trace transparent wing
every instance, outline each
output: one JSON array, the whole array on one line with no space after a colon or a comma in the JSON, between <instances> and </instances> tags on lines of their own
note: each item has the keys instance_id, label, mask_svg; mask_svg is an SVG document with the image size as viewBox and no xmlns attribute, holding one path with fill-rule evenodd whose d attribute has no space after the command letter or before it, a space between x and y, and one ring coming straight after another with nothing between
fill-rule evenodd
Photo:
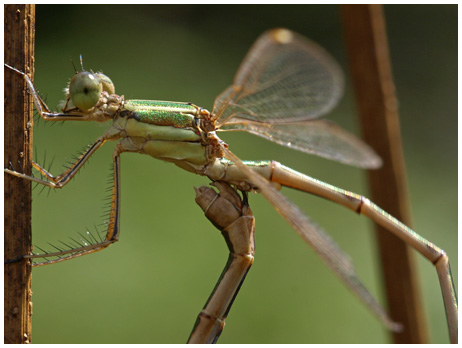
<instances>
[{"instance_id":1,"label":"transparent wing","mask_svg":"<svg viewBox=\"0 0 462 348\"><path fill-rule=\"evenodd\" d=\"M304 152L317 155L322 157L363 168L367 168L371 169L380 167L382 162L379 156L366 144L331 121L325 120L316 120L294 123L272 124L232 119L219 130L228 131L245 131L259 136L276 143Z\"/></svg>"},{"instance_id":2,"label":"transparent wing","mask_svg":"<svg viewBox=\"0 0 462 348\"><path fill-rule=\"evenodd\" d=\"M400 329L400 325L392 321L381 306L362 283L355 271L352 263L350 259L330 237L315 224L294 204L287 198L274 188L268 181L241 162L238 157L222 146L225 156L234 163L247 177L250 182L259 188L260 192L275 208L278 212L295 230L319 255L323 260L343 281L374 314L391 330L396 331Z\"/></svg>"},{"instance_id":3,"label":"transparent wing","mask_svg":"<svg viewBox=\"0 0 462 348\"><path fill-rule=\"evenodd\" d=\"M318 118L333 108L338 101L343 91L343 77L340 69L337 64L323 48L301 36L286 29L276 29L265 32L252 47L238 70L234 80L234 84L217 97L214 104L213 112L218 128L232 118L238 118L267 123L278 123L293 122Z\"/></svg>"}]
</instances>

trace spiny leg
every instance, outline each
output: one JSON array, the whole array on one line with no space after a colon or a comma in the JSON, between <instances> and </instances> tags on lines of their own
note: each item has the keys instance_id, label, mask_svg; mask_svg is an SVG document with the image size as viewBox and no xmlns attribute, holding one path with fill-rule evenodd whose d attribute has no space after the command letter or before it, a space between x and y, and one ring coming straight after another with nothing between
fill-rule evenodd
<instances>
[{"instance_id":1,"label":"spiny leg","mask_svg":"<svg viewBox=\"0 0 462 348\"><path fill-rule=\"evenodd\" d=\"M102 250L118 240L120 229L120 153L122 152L119 146L117 146L114 151L113 156L113 163L114 165L110 213L106 235L103 241L93 244L85 245L78 248L73 248L66 250L61 250L57 252L31 255L25 255L24 258L43 258L45 259L53 257L57 257L57 259L49 260L32 265L35 266L39 266L51 264L67 260Z\"/></svg>"},{"instance_id":2,"label":"spiny leg","mask_svg":"<svg viewBox=\"0 0 462 348\"><path fill-rule=\"evenodd\" d=\"M80 242L75 241L79 247L61 242L69 250L63 250L59 247L52 246L59 251L34 255L27 255L19 258L44 258L48 261L33 265L43 265L58 262L103 249L117 240L118 232L118 220L120 203L118 198L119 194L119 153L117 149L114 153L114 173L113 188L110 217L108 228L105 240L99 242L92 236L88 239L82 235L83 246ZM67 184L75 175L78 171L93 154L99 148L109 139L115 140L117 135L107 133L101 137L82 154L77 159L68 169L61 174L55 177L44 168L33 161L33 166L46 180L27 175L16 171L10 163L11 168L4 168L6 173L53 188L61 188ZM25 79L37 110L42 119L50 121L83 120L82 121L92 120L92 112L82 112L78 108L68 109L72 114L52 112L38 94L31 80L28 75L6 64L7 68L20 75ZM46 257L59 257L55 260L47 260ZM109 116L102 119L98 121L105 121ZM94 240L97 244L91 244ZM116 225L113 221L117 221ZM10 260L6 263L14 261Z\"/></svg>"},{"instance_id":3,"label":"spiny leg","mask_svg":"<svg viewBox=\"0 0 462 348\"><path fill-rule=\"evenodd\" d=\"M254 230L254 218L251 211L246 202L242 202L236 191L224 182L215 182L214 185L219 189L220 195L209 187L201 187L196 190L196 201L204 211L206 216L222 233L230 251L228 261L213 291L203 309L199 314L192 332L187 343L216 343L223 329L227 315L253 261L255 249Z\"/></svg>"},{"instance_id":4,"label":"spiny leg","mask_svg":"<svg viewBox=\"0 0 462 348\"><path fill-rule=\"evenodd\" d=\"M58 176L54 176L37 163L33 162L33 167L48 180L44 180L40 178L36 178L14 170L13 166L10 163L10 168L5 168L6 173L54 188L60 188L66 185L94 152L108 139L106 135L100 138L83 153L68 169ZM37 93L33 84L28 75L6 64L4 65L14 72L23 76L28 86L30 92L33 97L34 103L38 113L44 120L53 121L80 120L87 120L87 117L83 114L74 114L56 113L51 111Z\"/></svg>"},{"instance_id":5,"label":"spiny leg","mask_svg":"<svg viewBox=\"0 0 462 348\"><path fill-rule=\"evenodd\" d=\"M8 65L9 64L3 64L14 72L22 76L25 80L28 86L29 90L32 95L36 109L42 119L50 121L80 120L86 120L86 118L82 115L73 114L73 115L68 114L64 113L57 113L50 110L43 100L38 94L29 76L25 73L15 68Z\"/></svg>"},{"instance_id":6,"label":"spiny leg","mask_svg":"<svg viewBox=\"0 0 462 348\"><path fill-rule=\"evenodd\" d=\"M54 176L38 164L33 161L33 167L43 175L47 180L42 179L31 176L15 171L14 168L10 169L6 168L5 167L4 172L9 174L53 188L61 188L65 186L75 175L78 171L93 154L103 145L106 140L104 136L100 138L83 153L68 169L58 176Z\"/></svg>"},{"instance_id":7,"label":"spiny leg","mask_svg":"<svg viewBox=\"0 0 462 348\"><path fill-rule=\"evenodd\" d=\"M86 161L104 142L104 140L100 139L94 144L83 154L79 158L71 167L59 176L55 177L49 173L37 163L33 162L33 166L43 175L50 180L44 180L26 175L22 172L15 171L11 163L10 164L10 168L5 168L6 173L54 188L59 188L65 185L75 174ZM28 75L20 71L15 68L5 64L5 66L14 72L22 76L25 80L28 86L30 92L33 97L34 103L39 114L44 120L53 120L58 121L69 120L68 115L56 113L51 111L37 93L33 84ZM70 119L82 119L82 117L74 117Z\"/></svg>"}]
</instances>

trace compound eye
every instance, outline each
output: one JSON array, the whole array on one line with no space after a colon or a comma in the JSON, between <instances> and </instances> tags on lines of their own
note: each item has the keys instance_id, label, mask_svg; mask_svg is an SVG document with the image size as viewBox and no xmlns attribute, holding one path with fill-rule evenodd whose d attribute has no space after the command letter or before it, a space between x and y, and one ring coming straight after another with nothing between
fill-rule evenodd
<instances>
[{"instance_id":1,"label":"compound eye","mask_svg":"<svg viewBox=\"0 0 462 348\"><path fill-rule=\"evenodd\" d=\"M100 81L102 85L103 91L105 91L109 94L111 95L115 93L115 88L113 83L110 78L105 75L101 73L96 73L95 75Z\"/></svg>"},{"instance_id":2,"label":"compound eye","mask_svg":"<svg viewBox=\"0 0 462 348\"><path fill-rule=\"evenodd\" d=\"M102 84L98 77L93 74L89 72L84 71L77 74L73 77L69 85L69 92L72 103L82 111L88 111L96 105L100 98L102 90Z\"/></svg>"}]
</instances>

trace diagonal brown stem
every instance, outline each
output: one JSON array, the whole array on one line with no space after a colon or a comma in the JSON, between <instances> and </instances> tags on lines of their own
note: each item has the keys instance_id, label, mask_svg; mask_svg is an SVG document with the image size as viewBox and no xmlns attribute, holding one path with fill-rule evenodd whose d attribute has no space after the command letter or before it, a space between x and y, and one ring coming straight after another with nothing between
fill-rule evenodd
<instances>
[{"instance_id":1,"label":"diagonal brown stem","mask_svg":"<svg viewBox=\"0 0 462 348\"><path fill-rule=\"evenodd\" d=\"M402 147L398 113L388 49L383 10L382 5L346 5L342 7L345 32L350 64L355 90L359 114L365 141L374 148L384 161L382 169L368 172L371 191L371 199L388 212L406 225L411 225L406 174ZM426 327L421 305L413 259L406 244L380 227L376 225L377 236L389 311L392 319L403 324L404 330L400 333L393 333L394 343L427 343Z\"/></svg>"}]
</instances>

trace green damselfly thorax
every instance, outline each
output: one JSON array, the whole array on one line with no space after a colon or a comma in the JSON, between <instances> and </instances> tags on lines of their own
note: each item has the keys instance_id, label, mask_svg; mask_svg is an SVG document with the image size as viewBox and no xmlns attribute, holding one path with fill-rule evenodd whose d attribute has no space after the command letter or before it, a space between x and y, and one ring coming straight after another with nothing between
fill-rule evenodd
<instances>
[{"instance_id":1,"label":"green damselfly thorax","mask_svg":"<svg viewBox=\"0 0 462 348\"><path fill-rule=\"evenodd\" d=\"M325 262L364 303L392 330L398 330L398 325L390 320L384 311L359 280L348 257L319 227L314 224L292 203L277 190L283 185L326 198L370 218L411 245L436 265L442 288L452 341L457 341L457 302L446 253L418 235L364 197L335 187L297 172L274 161L240 161L217 135L217 131L246 131L288 147L360 167L373 169L381 165L381 160L368 146L336 125L320 118L334 107L342 94L342 75L335 61L321 48L297 34L284 29L277 29L264 33L251 49L237 72L233 85L217 97L212 112L190 103L143 100L127 100L116 94L111 80L103 74L81 71L71 80L61 112L52 112L38 95L26 74L7 66L26 78L37 109L43 119L54 121L112 121L112 126L61 175L54 176L35 162L34 167L44 178L31 177L11 169L4 169L7 173L54 188L61 188L69 182L88 159L108 140L119 141L113 153L114 169L110 215L105 239L67 249L63 248L44 254L23 256L29 258L48 258L41 265L54 263L102 250L119 239L120 227L120 154L124 152L136 152L169 162L190 172L208 177L214 181L227 183L244 192L259 191L294 228L304 240L314 248ZM214 342L221 331L214 329L203 341ZM215 318L215 325L223 321L230 308L226 307L222 316ZM193 330L192 341L195 335L204 333L200 325ZM227 295L229 306L236 293Z\"/></svg>"}]
</instances>

